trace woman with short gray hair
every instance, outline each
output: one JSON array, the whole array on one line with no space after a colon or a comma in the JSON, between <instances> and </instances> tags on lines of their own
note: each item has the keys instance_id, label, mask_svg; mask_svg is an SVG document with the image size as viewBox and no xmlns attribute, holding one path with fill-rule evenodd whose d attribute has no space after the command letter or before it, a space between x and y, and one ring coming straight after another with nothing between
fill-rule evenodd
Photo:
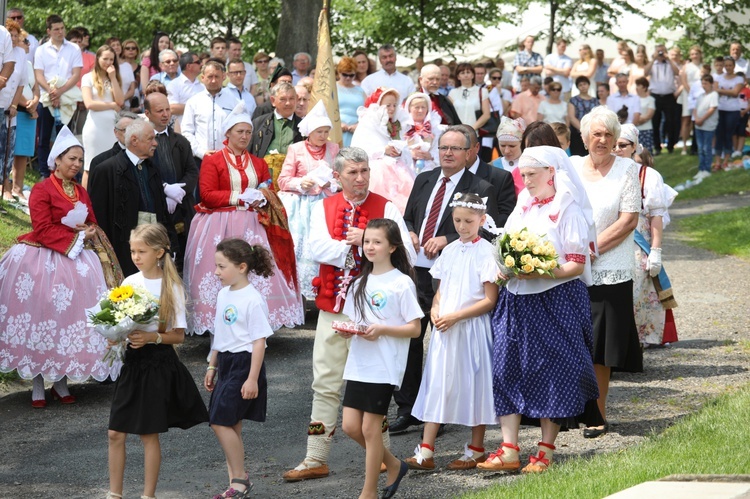
<instances>
[{"instance_id":1,"label":"woman with short gray hair","mask_svg":"<svg viewBox=\"0 0 750 499\"><path fill-rule=\"evenodd\" d=\"M633 301L633 281L635 270L633 255L634 233L640 209L640 198L637 166L631 159L618 157L612 154L621 130L617 115L604 106L598 106L581 119L581 136L589 153L586 157L575 156L571 159L580 177L593 208L597 234L596 244L591 249L593 285L589 287L594 333L594 366L600 394L598 405L602 416L606 422L606 402L611 371L642 372L642 355L634 318ZM585 438L594 438L607 433L610 426L606 423L602 426L583 429Z\"/></svg>"}]
</instances>

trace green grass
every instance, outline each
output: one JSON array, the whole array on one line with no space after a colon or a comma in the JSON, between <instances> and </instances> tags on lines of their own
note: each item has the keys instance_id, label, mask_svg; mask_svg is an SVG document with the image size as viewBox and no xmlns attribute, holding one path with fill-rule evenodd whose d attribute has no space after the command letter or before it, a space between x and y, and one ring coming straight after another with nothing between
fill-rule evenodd
<instances>
[{"instance_id":1,"label":"green grass","mask_svg":"<svg viewBox=\"0 0 750 499\"><path fill-rule=\"evenodd\" d=\"M689 217L675 221L678 232L687 238L685 242L693 246L708 250L721 255L733 255L745 259L750 259L750 225L747 221L750 217L750 206L733 210Z\"/></svg>"},{"instance_id":2,"label":"green grass","mask_svg":"<svg viewBox=\"0 0 750 499\"><path fill-rule=\"evenodd\" d=\"M729 194L735 194L750 190L750 170L740 169L724 172L716 172L699 184L683 191L676 197L676 203L685 200L712 197ZM698 156L682 156L676 152L672 154L665 153L655 158L655 167L662 175L666 183L673 187L693 178L698 170Z\"/></svg>"},{"instance_id":3,"label":"green grass","mask_svg":"<svg viewBox=\"0 0 750 499\"><path fill-rule=\"evenodd\" d=\"M0 206L9 213L6 215L0 215L0 255L4 254L9 247L13 245L16 237L31 230L30 218L26 214L19 210L14 209L0 199ZM26 186L33 186L41 179L37 171L29 165L27 167L24 182Z\"/></svg>"},{"instance_id":4,"label":"green grass","mask_svg":"<svg viewBox=\"0 0 750 499\"><path fill-rule=\"evenodd\" d=\"M747 456L737 445L748 440L747 414L750 410L750 384L727 394L707 404L698 412L685 418L658 436L649 437L644 443L615 453L598 455L590 459L578 458L552 466L548 472L538 476L523 476L507 485L496 485L483 491L464 495L465 499L516 498L551 498L574 497L578 499L594 498L598 499L646 481L654 480L673 474L744 474L748 472Z\"/></svg>"}]
</instances>

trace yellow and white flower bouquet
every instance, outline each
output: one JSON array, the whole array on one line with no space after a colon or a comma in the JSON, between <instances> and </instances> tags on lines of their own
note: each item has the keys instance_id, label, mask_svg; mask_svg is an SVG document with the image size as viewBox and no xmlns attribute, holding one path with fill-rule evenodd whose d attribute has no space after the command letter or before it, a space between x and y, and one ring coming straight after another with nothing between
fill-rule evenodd
<instances>
[{"instance_id":1,"label":"yellow and white flower bouquet","mask_svg":"<svg viewBox=\"0 0 750 499\"><path fill-rule=\"evenodd\" d=\"M536 274L553 276L552 270L558 267L558 255L553 245L549 240L545 240L544 235L537 235L524 228L519 231L509 231L495 241L499 263L505 267L504 271L505 275L527 275ZM504 284L506 280L500 280L497 284Z\"/></svg>"}]
</instances>

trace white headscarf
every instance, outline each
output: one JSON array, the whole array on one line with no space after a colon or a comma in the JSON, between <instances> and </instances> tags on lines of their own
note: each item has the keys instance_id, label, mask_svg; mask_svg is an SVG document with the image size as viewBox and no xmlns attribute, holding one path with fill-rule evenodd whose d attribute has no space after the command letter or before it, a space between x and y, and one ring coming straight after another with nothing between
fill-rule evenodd
<instances>
[{"instance_id":1,"label":"white headscarf","mask_svg":"<svg viewBox=\"0 0 750 499\"><path fill-rule=\"evenodd\" d=\"M332 127L332 123L328 115L324 104L322 100L319 100L308 113L299 123L299 130L302 136L307 137L314 131L319 128L325 126Z\"/></svg>"},{"instance_id":2,"label":"white headscarf","mask_svg":"<svg viewBox=\"0 0 750 499\"><path fill-rule=\"evenodd\" d=\"M564 212L568 207L574 204L578 205L582 211L588 227L589 242L593 244L596 253L596 244L597 236L592 207L579 176L564 150L558 147L550 146L527 147L519 159L519 168L528 167L554 167L554 186L556 191L554 199L550 204L552 211L558 213L555 224L561 219ZM527 189L523 189L518 196L517 208L521 207L526 210L531 208L533 200ZM591 285L593 281L591 276L590 259L587 257L585 268L581 278L587 285Z\"/></svg>"},{"instance_id":3,"label":"white headscarf","mask_svg":"<svg viewBox=\"0 0 750 499\"><path fill-rule=\"evenodd\" d=\"M244 101L240 100L230 113L227 115L222 123L222 132L224 136L234 126L239 123L246 123L252 125L252 120L249 114L246 113Z\"/></svg>"},{"instance_id":4,"label":"white headscarf","mask_svg":"<svg viewBox=\"0 0 750 499\"><path fill-rule=\"evenodd\" d=\"M634 124L622 124L621 127L620 138L627 140L634 144L634 150L636 154L641 154L643 149L639 142L639 131Z\"/></svg>"},{"instance_id":5,"label":"white headscarf","mask_svg":"<svg viewBox=\"0 0 750 499\"><path fill-rule=\"evenodd\" d=\"M64 125L58 133L55 141L51 149L48 157L47 164L50 170L55 170L55 159L68 149L74 146L83 147L81 143L76 138L67 125Z\"/></svg>"}]
</instances>

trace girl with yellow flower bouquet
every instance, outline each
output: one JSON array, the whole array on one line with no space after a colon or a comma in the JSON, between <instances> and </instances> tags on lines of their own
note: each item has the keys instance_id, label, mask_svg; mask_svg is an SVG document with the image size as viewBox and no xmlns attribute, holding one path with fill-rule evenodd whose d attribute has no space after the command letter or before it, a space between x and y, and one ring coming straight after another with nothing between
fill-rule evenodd
<instances>
[{"instance_id":1,"label":"girl with yellow flower bouquet","mask_svg":"<svg viewBox=\"0 0 750 499\"><path fill-rule=\"evenodd\" d=\"M140 272L127 277L120 288L116 288L110 295L110 300L122 304L129 300L134 303L127 316L138 318L137 302L132 299L141 288L158 299L159 305L156 320L142 326L127 335L128 342L121 373L115 384L109 423L109 466L110 488L107 499L122 498L126 451L125 444L127 434L139 434L144 446L144 485L142 498L154 499L161 460L159 434L167 431L171 426L186 429L208 420L208 413L193 379L190 373L177 357L174 346L183 342L186 323L184 287L170 255L169 237L165 228L159 224L138 225L130 234L131 259ZM116 317L122 310L113 312Z\"/></svg>"},{"instance_id":2,"label":"girl with yellow flower bouquet","mask_svg":"<svg viewBox=\"0 0 750 499\"><path fill-rule=\"evenodd\" d=\"M518 161L525 188L519 195L516 207L506 222L504 238L516 256L501 250L498 255L505 267L500 277L507 282L500 294L491 321L493 336L493 389L495 414L500 418L503 440L499 449L476 467L488 471L518 471L521 467L518 435L522 417L540 420L542 437L522 471L528 473L544 472L551 464L560 425L575 426L579 422L595 425L603 423L596 405L598 390L593 364L593 330L587 286L592 281L589 253L596 249L592 242L596 240L592 209L580 180L563 150L557 146L527 147Z\"/></svg>"}]
</instances>

